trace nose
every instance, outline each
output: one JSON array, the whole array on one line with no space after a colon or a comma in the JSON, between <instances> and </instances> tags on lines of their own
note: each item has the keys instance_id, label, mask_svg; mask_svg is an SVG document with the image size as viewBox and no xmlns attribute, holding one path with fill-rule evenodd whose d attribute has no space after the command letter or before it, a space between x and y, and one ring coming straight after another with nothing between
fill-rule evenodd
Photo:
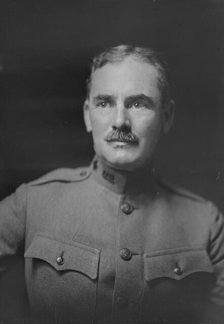
<instances>
[{"instance_id":1,"label":"nose","mask_svg":"<svg viewBox=\"0 0 224 324\"><path fill-rule=\"evenodd\" d=\"M115 109L114 114L114 118L112 127L113 126L115 128L124 128L122 127L130 128L131 125L128 111L127 110L123 105L118 105Z\"/></svg>"}]
</instances>

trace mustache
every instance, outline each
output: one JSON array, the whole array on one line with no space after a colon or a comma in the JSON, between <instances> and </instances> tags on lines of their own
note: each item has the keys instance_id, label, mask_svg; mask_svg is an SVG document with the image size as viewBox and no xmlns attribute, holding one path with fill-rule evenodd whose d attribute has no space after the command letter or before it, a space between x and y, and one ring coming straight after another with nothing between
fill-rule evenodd
<instances>
[{"instance_id":1,"label":"mustache","mask_svg":"<svg viewBox=\"0 0 224 324\"><path fill-rule=\"evenodd\" d=\"M110 142L117 141L129 143L134 144L138 144L139 141L137 136L131 132L125 132L121 130L112 130L106 137L106 141Z\"/></svg>"}]
</instances>

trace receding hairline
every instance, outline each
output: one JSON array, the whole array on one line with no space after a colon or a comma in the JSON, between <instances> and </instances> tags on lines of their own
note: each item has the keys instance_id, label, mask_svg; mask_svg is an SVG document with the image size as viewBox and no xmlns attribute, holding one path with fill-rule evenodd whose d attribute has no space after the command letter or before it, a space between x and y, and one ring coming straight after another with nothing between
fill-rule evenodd
<instances>
[{"instance_id":1,"label":"receding hairline","mask_svg":"<svg viewBox=\"0 0 224 324\"><path fill-rule=\"evenodd\" d=\"M104 67L111 66L118 66L124 63L126 63L126 61L132 61L132 60L137 63L141 64L145 64L149 66L150 68L152 67L155 71L157 75L158 76L159 76L159 72L156 66L153 64L147 61L142 59L139 57L135 55L130 54L130 55L118 60L111 62L109 61L104 64L103 65L92 70L91 74L91 78L93 76L95 72L104 68Z\"/></svg>"},{"instance_id":2,"label":"receding hairline","mask_svg":"<svg viewBox=\"0 0 224 324\"><path fill-rule=\"evenodd\" d=\"M118 64L124 62L128 58L132 58L139 62L142 62L154 67L157 71L158 75L158 87L161 93L162 97L162 101L165 102L169 100L170 96L168 77L168 70L167 72L168 67L166 62L163 57L160 53L151 48L140 47L136 47L129 45L121 45L112 47L105 50L100 53L93 58L90 68L90 74L87 80L87 96L89 96L91 86L92 76L95 71L103 67L108 64Z\"/></svg>"}]
</instances>

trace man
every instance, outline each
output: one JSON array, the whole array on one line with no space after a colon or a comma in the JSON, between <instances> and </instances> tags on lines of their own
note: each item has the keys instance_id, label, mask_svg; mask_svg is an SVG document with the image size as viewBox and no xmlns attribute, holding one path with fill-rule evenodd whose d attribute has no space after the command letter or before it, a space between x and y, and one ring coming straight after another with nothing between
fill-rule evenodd
<instances>
[{"instance_id":1,"label":"man","mask_svg":"<svg viewBox=\"0 0 224 324\"><path fill-rule=\"evenodd\" d=\"M71 323L223 323L224 291L224 236L223 217L213 204L187 191L165 184L154 174L152 164L154 152L161 134L167 132L172 124L174 112L174 103L171 99L165 66L154 50L121 45L110 49L98 55L93 61L90 77L87 83L87 96L84 106L84 117L87 130L92 133L96 156L89 168L57 170L39 179L19 188L16 193L1 202L0 219L0 251L2 258L24 252L25 262L26 289L30 307L30 322Z\"/></svg>"}]
</instances>

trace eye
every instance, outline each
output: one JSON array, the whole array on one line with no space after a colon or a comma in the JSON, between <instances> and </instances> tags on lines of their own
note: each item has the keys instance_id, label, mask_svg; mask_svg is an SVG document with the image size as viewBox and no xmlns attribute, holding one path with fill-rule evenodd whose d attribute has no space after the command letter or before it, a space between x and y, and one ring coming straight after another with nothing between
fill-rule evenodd
<instances>
[{"instance_id":1,"label":"eye","mask_svg":"<svg viewBox=\"0 0 224 324\"><path fill-rule=\"evenodd\" d=\"M145 108L146 106L144 102L136 101L131 104L130 105L130 109L131 107L139 109L140 108Z\"/></svg>"},{"instance_id":2,"label":"eye","mask_svg":"<svg viewBox=\"0 0 224 324\"><path fill-rule=\"evenodd\" d=\"M96 106L100 108L104 108L108 107L109 103L106 101L101 101L97 102Z\"/></svg>"},{"instance_id":3,"label":"eye","mask_svg":"<svg viewBox=\"0 0 224 324\"><path fill-rule=\"evenodd\" d=\"M134 105L134 107L139 108L140 107L140 103L139 102L135 102Z\"/></svg>"}]
</instances>

